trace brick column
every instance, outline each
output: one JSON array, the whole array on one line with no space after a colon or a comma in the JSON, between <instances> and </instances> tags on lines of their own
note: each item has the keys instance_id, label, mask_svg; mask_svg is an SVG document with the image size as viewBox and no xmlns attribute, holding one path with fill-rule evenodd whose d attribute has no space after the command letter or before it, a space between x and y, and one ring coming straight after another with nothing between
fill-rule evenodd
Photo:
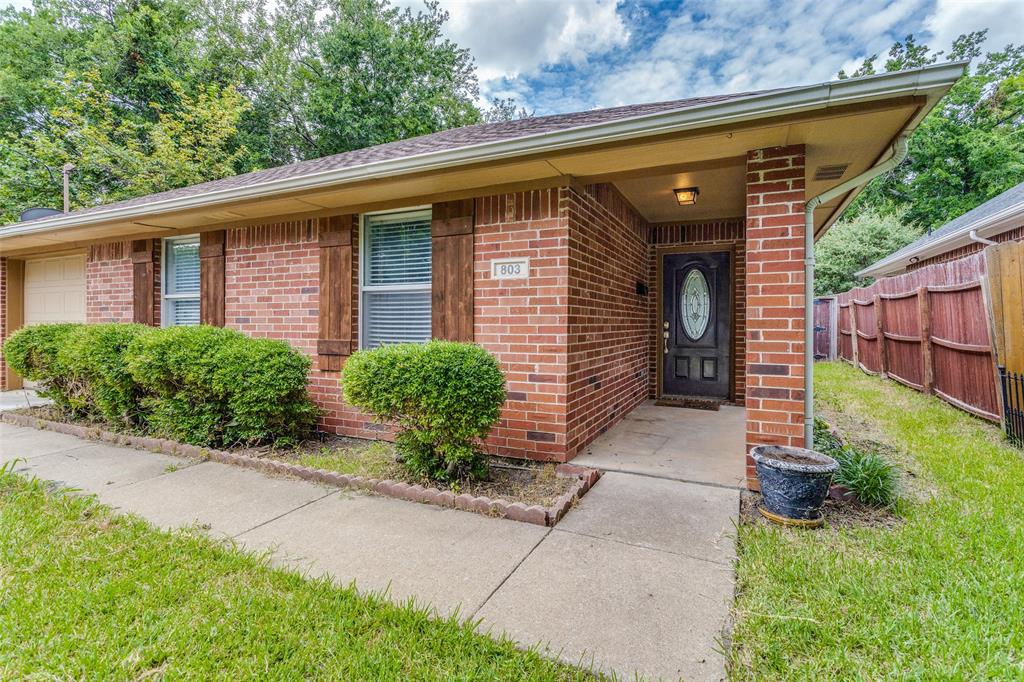
<instances>
[{"instance_id":1,"label":"brick column","mask_svg":"<svg viewBox=\"0 0 1024 682\"><path fill-rule=\"evenodd\" d=\"M804 311L803 306L805 167L804 145L751 150L747 155L746 195L747 303L746 361L747 365L747 484L756 489L756 480L749 447L766 444L803 446Z\"/></svg>"}]
</instances>

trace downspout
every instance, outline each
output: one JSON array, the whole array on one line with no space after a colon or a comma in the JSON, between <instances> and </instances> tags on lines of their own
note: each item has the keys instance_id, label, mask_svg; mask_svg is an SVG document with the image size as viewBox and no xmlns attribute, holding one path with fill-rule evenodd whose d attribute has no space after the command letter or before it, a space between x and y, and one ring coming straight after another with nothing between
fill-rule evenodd
<instances>
[{"instance_id":1,"label":"downspout","mask_svg":"<svg viewBox=\"0 0 1024 682\"><path fill-rule=\"evenodd\" d=\"M987 246L996 245L998 242L985 238L981 237L977 234L977 230L971 230L969 233L969 238L974 242L980 243Z\"/></svg>"},{"instance_id":2,"label":"downspout","mask_svg":"<svg viewBox=\"0 0 1024 682\"><path fill-rule=\"evenodd\" d=\"M804 362L805 366L804 389L804 410L805 416L804 427L805 447L813 449L813 339L814 335L813 314L813 304L815 261L814 252L814 211L818 206L858 187L895 167L907 157L909 134L905 133L898 136L892 146L892 152L889 158L847 181L808 200L805 205L805 267L804 271L805 287L804 291L805 339Z\"/></svg>"}]
</instances>

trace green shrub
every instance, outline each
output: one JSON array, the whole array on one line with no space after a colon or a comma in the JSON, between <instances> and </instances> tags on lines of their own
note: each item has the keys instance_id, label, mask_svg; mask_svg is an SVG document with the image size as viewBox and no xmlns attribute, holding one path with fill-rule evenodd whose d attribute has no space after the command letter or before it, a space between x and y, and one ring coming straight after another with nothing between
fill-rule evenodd
<instances>
[{"instance_id":1,"label":"green shrub","mask_svg":"<svg viewBox=\"0 0 1024 682\"><path fill-rule=\"evenodd\" d=\"M405 464L414 474L447 481L484 476L487 463L473 442L484 438L497 421L506 396L504 377L495 358L481 347L471 344L442 341L432 341L424 344L397 344L357 352L348 359L343 370L342 382L345 401L372 414L380 420L396 422L401 427L395 443Z\"/></svg>"},{"instance_id":2,"label":"green shrub","mask_svg":"<svg viewBox=\"0 0 1024 682\"><path fill-rule=\"evenodd\" d=\"M140 398L142 391L127 370L127 350L140 335L154 332L152 328L138 324L112 324L82 325L66 336L58 354L59 364L75 388L74 393L68 396L74 413L101 419L115 427L132 427L141 424Z\"/></svg>"},{"instance_id":3,"label":"green shrub","mask_svg":"<svg viewBox=\"0 0 1024 682\"><path fill-rule=\"evenodd\" d=\"M274 439L279 443L286 440L295 440L307 434L314 426L319 412L307 396L307 385L310 362L308 357L296 351L283 341L243 337L227 344L219 350L212 385L216 394L226 396L228 411L232 419L224 426L224 439L229 442L255 443Z\"/></svg>"},{"instance_id":4,"label":"green shrub","mask_svg":"<svg viewBox=\"0 0 1024 682\"><path fill-rule=\"evenodd\" d=\"M29 326L15 332L3 343L3 352L6 363L26 380L39 382L39 394L52 399L56 407L64 413L72 413L71 398L76 392L76 388L71 378L60 365L59 352L69 335L84 326L76 323L61 323Z\"/></svg>"},{"instance_id":5,"label":"green shrub","mask_svg":"<svg viewBox=\"0 0 1024 682\"><path fill-rule=\"evenodd\" d=\"M143 404L150 428L156 433L196 445L253 444L269 441L295 441L307 435L315 424L317 412L306 391L309 359L283 342L251 338L232 330L207 326L173 327L139 337L130 348L128 370L144 392Z\"/></svg>"}]
</instances>

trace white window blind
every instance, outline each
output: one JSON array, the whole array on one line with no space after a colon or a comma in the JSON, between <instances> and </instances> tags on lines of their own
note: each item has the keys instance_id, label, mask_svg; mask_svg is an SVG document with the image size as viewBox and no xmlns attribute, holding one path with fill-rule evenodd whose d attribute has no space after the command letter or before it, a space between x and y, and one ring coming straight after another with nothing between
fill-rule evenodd
<instances>
[{"instance_id":1,"label":"white window blind","mask_svg":"<svg viewBox=\"0 0 1024 682\"><path fill-rule=\"evenodd\" d=\"M431 338L431 216L429 210L403 213L368 216L364 222L362 284L362 346L372 348L386 343L423 342Z\"/></svg>"},{"instance_id":2,"label":"white window blind","mask_svg":"<svg viewBox=\"0 0 1024 682\"><path fill-rule=\"evenodd\" d=\"M198 237L165 239L163 272L164 282L164 290L162 307L165 326L194 325L200 324L200 272L199 241Z\"/></svg>"}]
</instances>

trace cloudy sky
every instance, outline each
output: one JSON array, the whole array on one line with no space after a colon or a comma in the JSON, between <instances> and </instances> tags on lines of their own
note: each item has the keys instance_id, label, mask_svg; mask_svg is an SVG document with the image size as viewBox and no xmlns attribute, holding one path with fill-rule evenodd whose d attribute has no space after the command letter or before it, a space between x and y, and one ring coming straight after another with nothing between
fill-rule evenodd
<instances>
[{"instance_id":1,"label":"cloudy sky","mask_svg":"<svg viewBox=\"0 0 1024 682\"><path fill-rule=\"evenodd\" d=\"M947 49L959 33L989 28L988 50L998 50L1011 41L1024 41L1024 0L728 0L679 0L672 2L625 0L440 0L450 15L447 34L475 55L483 98L512 96L529 109L542 114L629 103L811 83L832 79L840 68L854 69L866 55L886 52L893 41L911 33L934 48ZM422 0L393 0L402 6L422 7ZM31 0L0 0L0 4L28 5Z\"/></svg>"}]
</instances>

